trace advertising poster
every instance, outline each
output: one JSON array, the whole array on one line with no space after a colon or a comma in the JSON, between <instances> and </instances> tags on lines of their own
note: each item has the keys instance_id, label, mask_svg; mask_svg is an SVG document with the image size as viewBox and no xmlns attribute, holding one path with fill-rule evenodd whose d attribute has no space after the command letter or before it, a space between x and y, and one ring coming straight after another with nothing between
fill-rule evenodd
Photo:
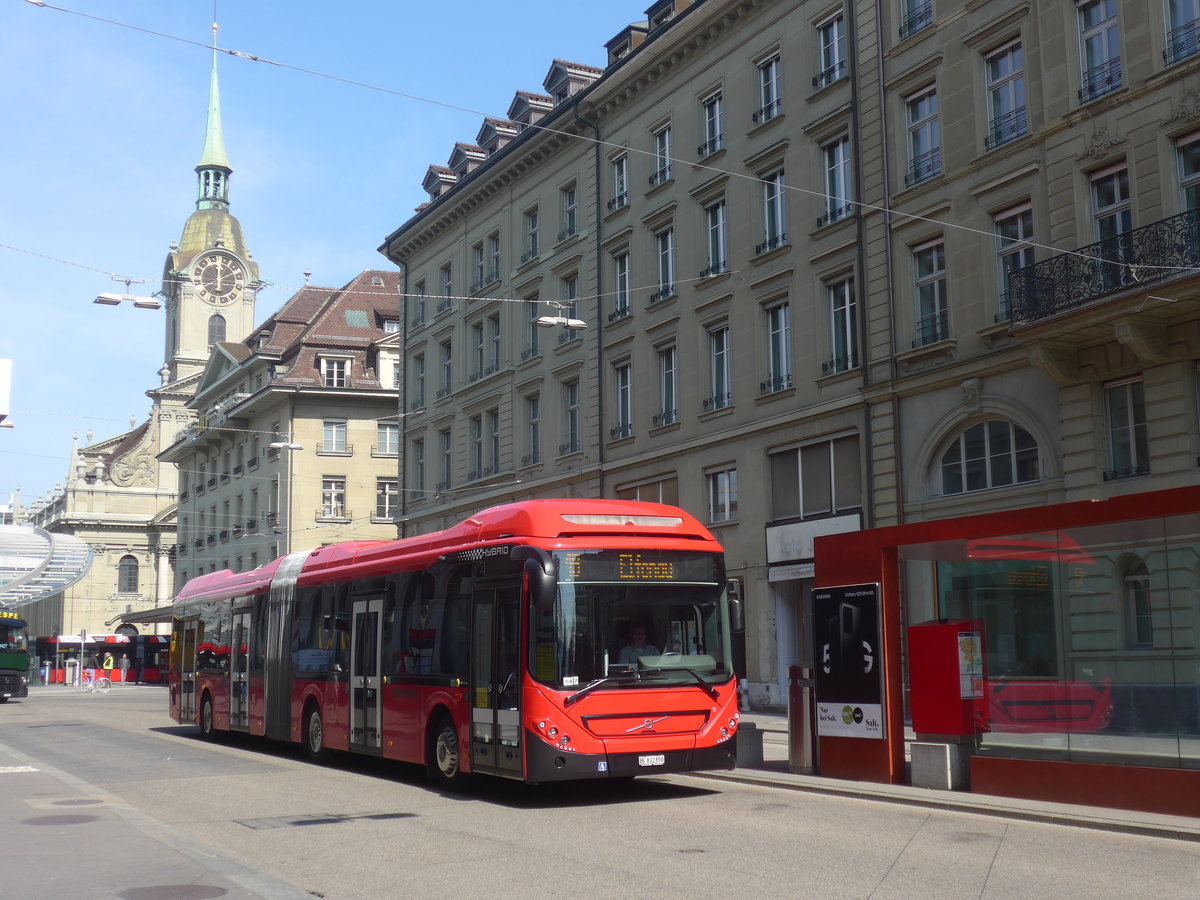
<instances>
[{"instance_id":1,"label":"advertising poster","mask_svg":"<svg viewBox=\"0 0 1200 900\"><path fill-rule=\"evenodd\" d=\"M983 694L982 640L980 632L959 632L957 641L960 681L960 699L982 698Z\"/></svg>"},{"instance_id":2,"label":"advertising poster","mask_svg":"<svg viewBox=\"0 0 1200 900\"><path fill-rule=\"evenodd\" d=\"M819 735L873 739L884 739L883 696L879 588L878 583L818 589L813 591L815 639L820 651L816 682L816 703Z\"/></svg>"}]
</instances>

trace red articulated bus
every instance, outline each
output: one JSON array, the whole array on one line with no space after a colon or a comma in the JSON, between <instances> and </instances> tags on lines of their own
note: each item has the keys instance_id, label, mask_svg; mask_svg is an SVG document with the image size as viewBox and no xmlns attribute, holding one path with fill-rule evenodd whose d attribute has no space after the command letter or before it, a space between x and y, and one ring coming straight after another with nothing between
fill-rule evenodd
<instances>
[{"instance_id":1,"label":"red articulated bus","mask_svg":"<svg viewBox=\"0 0 1200 900\"><path fill-rule=\"evenodd\" d=\"M425 765L433 780L448 786L475 772L537 783L734 767L738 716L730 637L742 612L727 597L723 549L697 520L675 506L614 500L535 500L494 507L440 532L397 541L340 543L290 555L247 573L215 572L190 581L175 600L169 676L170 713L177 722L197 724L205 736L228 730L301 743L309 758L319 762L330 751L349 751Z\"/></svg>"}]
</instances>

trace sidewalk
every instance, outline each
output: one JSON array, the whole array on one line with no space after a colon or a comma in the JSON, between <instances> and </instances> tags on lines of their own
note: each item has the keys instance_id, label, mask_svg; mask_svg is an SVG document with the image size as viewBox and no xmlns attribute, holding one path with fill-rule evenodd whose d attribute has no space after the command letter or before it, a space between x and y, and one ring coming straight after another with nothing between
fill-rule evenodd
<instances>
[{"instance_id":1,"label":"sidewalk","mask_svg":"<svg viewBox=\"0 0 1200 900\"><path fill-rule=\"evenodd\" d=\"M905 804L930 808L1165 838L1200 842L1200 819L1138 811L1066 804L955 791L834 779L815 775L792 774L789 770L788 720L785 715L749 711L741 716L742 727L747 730L751 725L763 734L763 761L761 765L730 770L696 773L698 777L735 781L747 784Z\"/></svg>"}]
</instances>

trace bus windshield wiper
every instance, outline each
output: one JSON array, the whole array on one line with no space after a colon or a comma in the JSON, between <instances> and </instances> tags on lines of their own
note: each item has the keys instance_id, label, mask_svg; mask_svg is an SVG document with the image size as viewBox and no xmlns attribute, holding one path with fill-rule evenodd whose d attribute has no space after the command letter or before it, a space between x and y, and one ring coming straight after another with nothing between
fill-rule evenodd
<instances>
[{"instance_id":1,"label":"bus windshield wiper","mask_svg":"<svg viewBox=\"0 0 1200 900\"><path fill-rule=\"evenodd\" d=\"M623 673L619 676L608 676L597 679L587 684L574 694L565 699L564 705L568 706L581 699L588 694L598 688L611 683L619 683L623 677L635 680L640 680L640 675L636 672L630 673Z\"/></svg>"},{"instance_id":2,"label":"bus windshield wiper","mask_svg":"<svg viewBox=\"0 0 1200 900\"><path fill-rule=\"evenodd\" d=\"M719 699L719 692L696 671L690 668L682 668L681 670L686 672L692 676L696 681L713 700Z\"/></svg>"}]
</instances>

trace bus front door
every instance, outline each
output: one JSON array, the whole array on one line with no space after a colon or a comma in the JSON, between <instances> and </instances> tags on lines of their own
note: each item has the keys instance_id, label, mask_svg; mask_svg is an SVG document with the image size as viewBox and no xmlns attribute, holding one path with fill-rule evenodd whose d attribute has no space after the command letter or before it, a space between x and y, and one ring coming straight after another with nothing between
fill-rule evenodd
<instances>
[{"instance_id":1,"label":"bus front door","mask_svg":"<svg viewBox=\"0 0 1200 900\"><path fill-rule=\"evenodd\" d=\"M381 702L380 677L382 598L354 600L350 660L350 748L360 750L379 750L381 746Z\"/></svg>"},{"instance_id":2,"label":"bus front door","mask_svg":"<svg viewBox=\"0 0 1200 900\"><path fill-rule=\"evenodd\" d=\"M200 625L197 619L182 621L182 657L180 669L180 722L194 721L196 713L195 687L196 681L198 632Z\"/></svg>"},{"instance_id":3,"label":"bus front door","mask_svg":"<svg viewBox=\"0 0 1200 900\"><path fill-rule=\"evenodd\" d=\"M472 653L472 712L471 735L472 767L474 771L523 778L519 701L521 681L520 650L520 587L516 584L491 585L479 584L474 591L474 645Z\"/></svg>"},{"instance_id":4,"label":"bus front door","mask_svg":"<svg viewBox=\"0 0 1200 900\"><path fill-rule=\"evenodd\" d=\"M231 648L230 671L229 723L232 730L248 730L248 714L249 710L248 655L251 633L251 615L249 611L234 612L232 621L233 637Z\"/></svg>"}]
</instances>

